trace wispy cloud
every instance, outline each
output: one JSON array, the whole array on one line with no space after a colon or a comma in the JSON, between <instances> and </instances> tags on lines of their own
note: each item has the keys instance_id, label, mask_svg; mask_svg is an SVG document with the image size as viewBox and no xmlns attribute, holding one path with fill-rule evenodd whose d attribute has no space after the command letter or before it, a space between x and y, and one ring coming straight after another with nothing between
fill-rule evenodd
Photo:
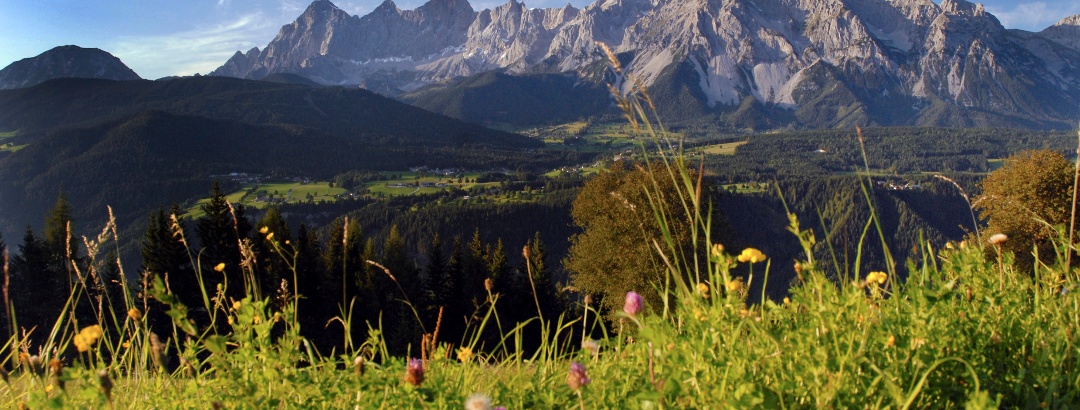
<instances>
[{"instance_id":1,"label":"wispy cloud","mask_svg":"<svg viewBox=\"0 0 1080 410\"><path fill-rule=\"evenodd\" d=\"M1040 1L1017 3L1006 6L987 6L987 11L997 17L1005 27L1034 31L1040 31L1068 16L1080 14L1080 2L1074 1L1062 1L1051 3Z\"/></svg>"},{"instance_id":2,"label":"wispy cloud","mask_svg":"<svg viewBox=\"0 0 1080 410\"><path fill-rule=\"evenodd\" d=\"M262 46L273 37L277 27L261 13L246 15L228 23L207 27L201 27L188 31L159 36L139 37L119 37L110 48L113 53L143 77L152 79L172 75L190 75L196 73L207 73L220 66L238 50L245 51L253 47Z\"/></svg>"},{"instance_id":3,"label":"wispy cloud","mask_svg":"<svg viewBox=\"0 0 1080 410\"><path fill-rule=\"evenodd\" d=\"M363 16L371 12L374 9L368 6L369 1L338 1L334 3L341 9L351 15L358 16Z\"/></svg>"},{"instance_id":4,"label":"wispy cloud","mask_svg":"<svg viewBox=\"0 0 1080 410\"><path fill-rule=\"evenodd\" d=\"M290 0L280 0L279 5L280 17L282 21L285 21L293 19L300 15L305 9L308 3L302 1Z\"/></svg>"}]
</instances>

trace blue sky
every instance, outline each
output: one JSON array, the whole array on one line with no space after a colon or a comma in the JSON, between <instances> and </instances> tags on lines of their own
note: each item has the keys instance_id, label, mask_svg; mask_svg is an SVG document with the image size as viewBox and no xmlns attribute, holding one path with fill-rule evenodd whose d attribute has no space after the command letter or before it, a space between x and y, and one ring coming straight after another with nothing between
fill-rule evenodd
<instances>
[{"instance_id":1,"label":"blue sky","mask_svg":"<svg viewBox=\"0 0 1080 410\"><path fill-rule=\"evenodd\" d=\"M186 75L209 72L223 63L236 51L265 46L274 37L281 26L294 20L310 2L306 0L0 0L0 68L20 59L34 56L56 46L71 44L103 49L119 57L142 77L152 79L170 75ZM987 0L982 3L1008 27L1038 31L1069 15L1080 14L1080 0ZM336 0L335 4L351 14L367 14L382 0ZM529 7L557 7L565 4L567 0L524 0ZM475 9L489 8L507 2L498 0L470 0ZM399 8L410 9L419 6L425 0L395 0ZM569 0L571 4L581 8L592 0Z\"/></svg>"}]
</instances>

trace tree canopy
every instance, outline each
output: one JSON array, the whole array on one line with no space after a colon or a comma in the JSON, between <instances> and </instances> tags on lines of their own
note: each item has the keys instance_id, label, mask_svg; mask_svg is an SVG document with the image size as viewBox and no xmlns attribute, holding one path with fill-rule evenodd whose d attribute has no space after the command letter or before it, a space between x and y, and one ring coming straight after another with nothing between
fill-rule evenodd
<instances>
[{"instance_id":1,"label":"tree canopy","mask_svg":"<svg viewBox=\"0 0 1080 410\"><path fill-rule=\"evenodd\" d=\"M1016 253L1017 266L1030 266L1034 259L1032 252L1035 246L1040 248L1039 254L1045 256L1055 254L1048 248L1055 233L1053 226L1068 224L1071 215L1072 191L1074 169L1072 164L1060 153L1048 150L1036 150L1022 152L1009 158L1003 167L992 173L981 183L982 195L974 202L980 213L981 217L988 220L987 235L1002 233L1010 238L1002 246L1003 250Z\"/></svg>"},{"instance_id":2,"label":"tree canopy","mask_svg":"<svg viewBox=\"0 0 1080 410\"><path fill-rule=\"evenodd\" d=\"M650 304L657 305L661 299L654 287L662 284L666 269L655 248L654 243L664 244L664 235L655 216L646 188L654 189L650 173L657 175L657 184L663 210L669 215L680 215L684 212L679 205L674 183L670 178L663 177L662 164L652 164L648 166L633 166L620 160L585 184L572 206L572 214L575 224L584 231L572 237L570 250L564 266L572 273L573 284L583 293L601 296L605 307L615 309L622 303L621 296L632 290L641 293ZM677 246L684 249L690 246L690 221L685 218L671 217L669 227Z\"/></svg>"}]
</instances>

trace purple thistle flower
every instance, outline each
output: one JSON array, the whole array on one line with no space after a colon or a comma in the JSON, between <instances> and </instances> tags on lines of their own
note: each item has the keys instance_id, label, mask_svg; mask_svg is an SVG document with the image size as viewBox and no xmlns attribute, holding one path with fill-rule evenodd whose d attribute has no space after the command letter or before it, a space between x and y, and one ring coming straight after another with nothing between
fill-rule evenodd
<instances>
[{"instance_id":1,"label":"purple thistle flower","mask_svg":"<svg viewBox=\"0 0 1080 410\"><path fill-rule=\"evenodd\" d=\"M630 316L636 316L642 311L644 302L642 296L636 292L630 290L626 295L624 306L624 312Z\"/></svg>"},{"instance_id":2,"label":"purple thistle flower","mask_svg":"<svg viewBox=\"0 0 1080 410\"><path fill-rule=\"evenodd\" d=\"M567 380L569 387L574 390L577 390L584 386L589 384L591 381L587 376L586 371L584 366L578 362L574 361L571 365Z\"/></svg>"},{"instance_id":3,"label":"purple thistle flower","mask_svg":"<svg viewBox=\"0 0 1080 410\"><path fill-rule=\"evenodd\" d=\"M420 386L424 380L424 373L423 362L419 359L413 358L408 361L406 370L405 381L414 386Z\"/></svg>"}]
</instances>

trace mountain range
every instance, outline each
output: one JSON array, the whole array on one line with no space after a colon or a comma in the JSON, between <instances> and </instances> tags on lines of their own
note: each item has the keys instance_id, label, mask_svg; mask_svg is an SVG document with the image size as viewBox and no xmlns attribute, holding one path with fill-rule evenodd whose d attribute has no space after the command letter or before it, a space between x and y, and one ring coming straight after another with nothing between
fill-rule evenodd
<instances>
[{"instance_id":1,"label":"mountain range","mask_svg":"<svg viewBox=\"0 0 1080 410\"><path fill-rule=\"evenodd\" d=\"M519 78L555 74L568 76L570 87L584 82L603 93L603 83L616 83L626 92L633 82L611 75L599 41L614 50L628 75L634 76L662 101L661 113L676 120L707 119L738 128L778 127L839 127L870 124L891 125L998 126L1069 129L1080 115L1080 16L1070 17L1040 32L1007 29L980 5L961 0L943 0L940 5L926 0L599 0L586 7L530 8L517 0L476 12L466 0L432 0L413 10L403 10L388 0L365 16L351 16L327 0L316 0L264 48L238 52L211 75L258 79L274 73L296 73L322 84L349 84L396 96L417 92L446 101L466 93L446 81L495 71Z\"/></svg>"}]
</instances>

